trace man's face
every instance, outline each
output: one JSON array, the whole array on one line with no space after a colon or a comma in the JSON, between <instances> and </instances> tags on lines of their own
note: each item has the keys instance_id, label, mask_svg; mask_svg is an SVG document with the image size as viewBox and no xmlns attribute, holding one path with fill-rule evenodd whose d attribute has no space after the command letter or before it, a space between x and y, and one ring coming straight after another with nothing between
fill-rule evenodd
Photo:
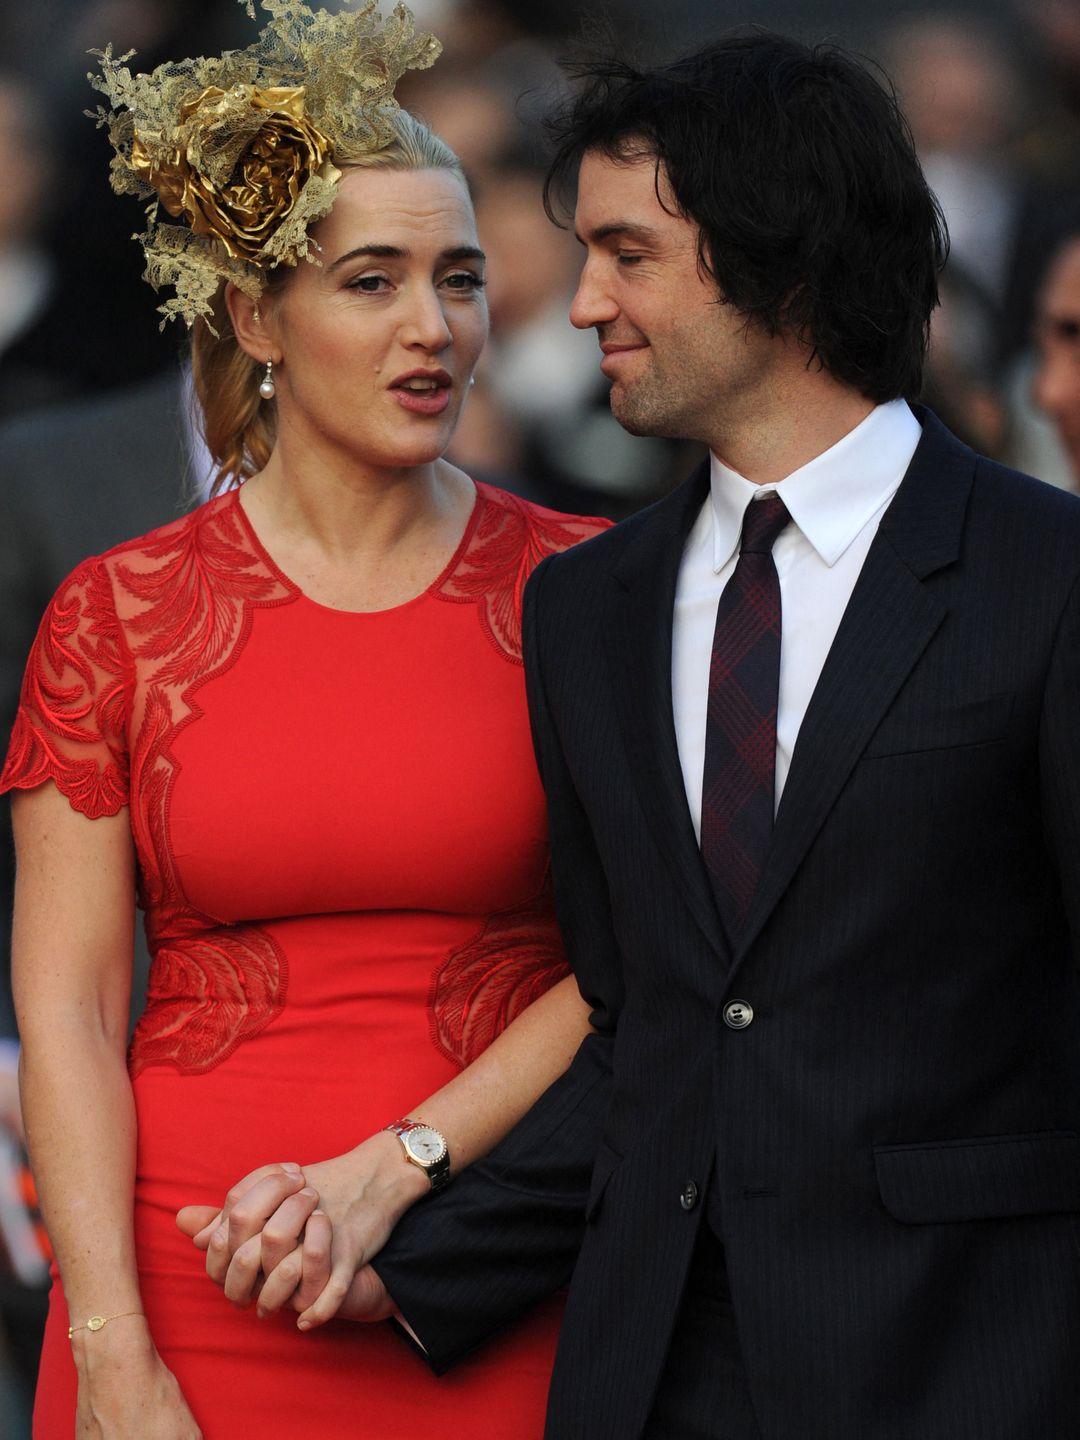
<instances>
[{"instance_id":1,"label":"man's face","mask_svg":"<svg viewBox=\"0 0 1080 1440\"><path fill-rule=\"evenodd\" d=\"M1080 238L1070 242L1053 263L1039 299L1036 329L1039 364L1033 383L1033 401L1054 421L1080 486Z\"/></svg>"},{"instance_id":2,"label":"man's face","mask_svg":"<svg viewBox=\"0 0 1080 1440\"><path fill-rule=\"evenodd\" d=\"M587 255L569 317L577 328L595 327L604 356L600 368L612 382L611 407L616 419L631 433L701 440L723 454L724 437L735 413L754 413L755 395L765 393L784 342L746 325L744 316L724 304L714 282L698 265L698 225L679 216L662 170L658 197L655 159L651 157L621 163L592 150L582 158L574 227Z\"/></svg>"}]
</instances>

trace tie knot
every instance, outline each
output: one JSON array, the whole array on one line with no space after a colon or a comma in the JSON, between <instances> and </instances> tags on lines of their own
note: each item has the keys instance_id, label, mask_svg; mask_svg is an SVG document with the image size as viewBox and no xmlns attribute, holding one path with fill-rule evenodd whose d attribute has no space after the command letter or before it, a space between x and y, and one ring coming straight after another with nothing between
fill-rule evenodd
<instances>
[{"instance_id":1,"label":"tie knot","mask_svg":"<svg viewBox=\"0 0 1080 1440\"><path fill-rule=\"evenodd\" d=\"M749 502L744 515L740 553L770 553L776 539L786 526L790 518L783 500L775 493L770 496Z\"/></svg>"}]
</instances>

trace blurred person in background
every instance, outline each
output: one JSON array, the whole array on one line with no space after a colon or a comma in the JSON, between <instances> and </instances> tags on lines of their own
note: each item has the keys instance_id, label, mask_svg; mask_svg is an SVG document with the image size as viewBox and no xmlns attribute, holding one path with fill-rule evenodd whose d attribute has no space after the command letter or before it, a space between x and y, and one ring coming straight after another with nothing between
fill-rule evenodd
<instances>
[{"instance_id":1,"label":"blurred person in background","mask_svg":"<svg viewBox=\"0 0 1080 1440\"><path fill-rule=\"evenodd\" d=\"M1032 394L1035 403L1052 421L1071 467L1075 488L1080 489L1080 235L1079 231L1067 239L1052 261L1038 296L1035 324L1036 366L1032 382Z\"/></svg>"},{"instance_id":2,"label":"blurred person in background","mask_svg":"<svg viewBox=\"0 0 1080 1440\"><path fill-rule=\"evenodd\" d=\"M131 237L142 219L123 215L99 180L111 158L107 134L87 118L86 72L93 62L87 52L111 34L118 54L134 47L140 65L149 68L168 55L223 48L243 36L244 13L228 0L52 0L49 5L12 7L30 13L11 21L16 46L5 60L18 68L36 98L35 136L48 130L52 143L52 178L37 241L50 266L53 282L44 303L0 360L0 376L6 366L35 378L38 388L19 409L137 384L162 371L175 371L180 356L176 335L159 329L159 319L145 303L141 256Z\"/></svg>"},{"instance_id":3,"label":"blurred person in background","mask_svg":"<svg viewBox=\"0 0 1080 1440\"><path fill-rule=\"evenodd\" d=\"M1013 252L1000 323L997 365L999 389L1006 408L1005 460L1062 488L1076 488L1075 473L1056 426L1033 400L1033 381L1040 361L1032 344L1039 290L1051 259L1067 236L1075 230L1080 187L1080 0L1010 0L1008 7L1016 60L1026 74L1025 124L1010 155L1022 183L1015 222Z\"/></svg>"},{"instance_id":4,"label":"blurred person in background","mask_svg":"<svg viewBox=\"0 0 1080 1440\"><path fill-rule=\"evenodd\" d=\"M18 357L17 343L44 314L56 286L56 270L40 240L56 189L52 151L43 107L28 85L10 73L0 73L0 153L4 156L3 183L0 187L0 419L61 394L60 379L50 367Z\"/></svg>"},{"instance_id":5,"label":"blurred person in background","mask_svg":"<svg viewBox=\"0 0 1080 1440\"><path fill-rule=\"evenodd\" d=\"M924 169L949 224L951 250L941 281L941 303L933 318L924 398L954 431L980 451L1067 489L1076 486L1075 473L1056 429L1033 399L1037 360L1030 346L1036 287L1076 208L1080 103L1080 0L1017 0L1011 32L1004 14L997 21L940 10L898 23L884 33L880 52L903 100Z\"/></svg>"},{"instance_id":6,"label":"blurred person in background","mask_svg":"<svg viewBox=\"0 0 1080 1440\"><path fill-rule=\"evenodd\" d=\"M1024 83L1000 33L983 19L942 9L897 23L884 32L880 47L884 68L898 90L926 178L944 212L951 246L940 289L940 306L933 316L924 398L953 431L984 454L999 456L1005 443L1006 411L997 385L1003 306L1012 266L1023 181L1013 151L1026 120Z\"/></svg>"},{"instance_id":7,"label":"blurred person in background","mask_svg":"<svg viewBox=\"0 0 1080 1440\"><path fill-rule=\"evenodd\" d=\"M942 9L895 25L883 35L880 50L882 62L899 93L927 181L942 207L950 235L949 267L960 267L995 305L1001 306L1010 266L1019 189L1014 150L1026 122L1026 99L1023 80L1000 32L983 19Z\"/></svg>"}]
</instances>

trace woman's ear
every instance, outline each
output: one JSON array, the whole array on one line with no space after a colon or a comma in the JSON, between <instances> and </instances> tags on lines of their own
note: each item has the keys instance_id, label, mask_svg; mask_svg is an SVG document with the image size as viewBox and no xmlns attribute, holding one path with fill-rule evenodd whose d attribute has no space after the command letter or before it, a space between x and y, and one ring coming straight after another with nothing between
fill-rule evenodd
<instances>
[{"instance_id":1,"label":"woman's ear","mask_svg":"<svg viewBox=\"0 0 1080 1440\"><path fill-rule=\"evenodd\" d=\"M230 282L226 286L224 296L231 323L239 345L256 362L264 364L268 358L279 364L282 357L280 349L274 341L264 308L265 300L262 306Z\"/></svg>"}]
</instances>

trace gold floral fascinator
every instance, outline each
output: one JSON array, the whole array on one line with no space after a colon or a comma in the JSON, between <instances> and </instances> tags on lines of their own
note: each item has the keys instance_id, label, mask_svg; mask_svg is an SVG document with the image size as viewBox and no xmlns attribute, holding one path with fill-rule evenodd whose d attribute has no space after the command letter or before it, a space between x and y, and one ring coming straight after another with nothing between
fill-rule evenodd
<instances>
[{"instance_id":1,"label":"gold floral fascinator","mask_svg":"<svg viewBox=\"0 0 1080 1440\"><path fill-rule=\"evenodd\" d=\"M253 45L215 57L165 63L145 75L126 68L135 51L114 59L111 46L91 53L101 62L101 73L87 78L111 103L88 113L107 129L115 151L109 175L114 192L148 198L146 233L138 236L146 256L145 278L157 290L171 285L176 295L160 307L164 323L180 316L190 327L200 315L213 329L213 298L223 278L257 301L270 268L316 259L307 227L331 209L340 175L334 155L377 151L391 142L395 86L406 70L428 68L442 50L434 35L416 31L411 12L399 2L384 23L373 0L357 8L351 0L337 13L311 9L300 0L259 0L271 18ZM256 19L253 0L240 0L251 19Z\"/></svg>"}]
</instances>

